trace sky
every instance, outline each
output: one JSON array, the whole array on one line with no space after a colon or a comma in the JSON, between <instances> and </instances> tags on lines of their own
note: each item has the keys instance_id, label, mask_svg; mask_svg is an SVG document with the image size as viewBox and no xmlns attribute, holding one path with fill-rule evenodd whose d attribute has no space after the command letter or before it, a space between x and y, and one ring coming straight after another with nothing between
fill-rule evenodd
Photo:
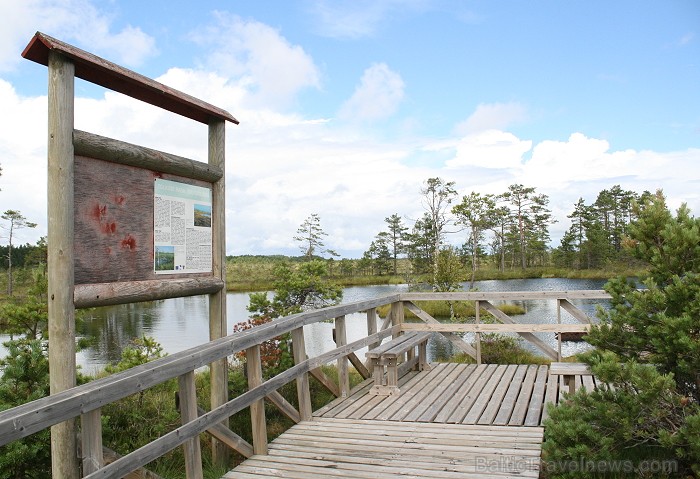
<instances>
[{"instance_id":1,"label":"sky","mask_svg":"<svg viewBox=\"0 0 700 479\"><path fill-rule=\"evenodd\" d=\"M427 178L438 177L454 182L460 197L473 192L499 194L517 182L549 196L556 223L550 228L554 248L569 225L567 217L579 197L592 204L599 191L618 185L637 192L663 190L672 209L686 203L696 215L700 210L700 2L693 0L456 1L452 0L273 0L267 1L181 0L0 0L0 210L15 209L39 226L18 231L18 243L33 243L46 233L46 183L47 68L19 55L38 30L227 110L241 122L226 128L227 254L301 254L294 237L303 220L313 213L320 215L326 246L349 258L361 257L377 233L386 229L385 218L398 213L409 227L423 214L420 189ZM206 162L207 127L77 79L75 128ZM453 244L464 243L466 231L448 237Z\"/></svg>"}]
</instances>

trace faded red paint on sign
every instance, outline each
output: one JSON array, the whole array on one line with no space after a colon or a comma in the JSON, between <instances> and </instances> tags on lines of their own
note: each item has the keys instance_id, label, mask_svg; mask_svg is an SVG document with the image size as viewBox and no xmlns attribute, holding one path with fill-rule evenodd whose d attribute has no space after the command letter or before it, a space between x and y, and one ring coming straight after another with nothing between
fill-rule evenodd
<instances>
[{"instance_id":1,"label":"faded red paint on sign","mask_svg":"<svg viewBox=\"0 0 700 479\"><path fill-rule=\"evenodd\" d=\"M133 251L136 250L136 242L135 238L131 235L129 233L121 242L121 246L124 250L125 249Z\"/></svg>"}]
</instances>

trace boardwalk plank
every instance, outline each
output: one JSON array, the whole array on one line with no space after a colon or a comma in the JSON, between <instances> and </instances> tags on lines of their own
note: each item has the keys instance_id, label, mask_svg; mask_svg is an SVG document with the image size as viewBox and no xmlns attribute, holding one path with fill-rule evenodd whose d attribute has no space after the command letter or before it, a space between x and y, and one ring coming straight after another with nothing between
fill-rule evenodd
<instances>
[{"instance_id":1,"label":"boardwalk plank","mask_svg":"<svg viewBox=\"0 0 700 479\"><path fill-rule=\"evenodd\" d=\"M472 388L467 391L465 396L461 400L450 415L445 422L452 423L457 423L462 421L469 411L474 403L478 398L480 392L488 382L491 376L497 370L497 365L491 364L483 366L484 368L483 372L473 384Z\"/></svg>"},{"instance_id":2,"label":"boardwalk plank","mask_svg":"<svg viewBox=\"0 0 700 479\"><path fill-rule=\"evenodd\" d=\"M477 422L477 424L482 424L486 425L490 424L494 421L495 417L499 410L505 395L509 387L513 380L514 376L517 371L518 367L517 365L509 365L506 371L500 381L490 401Z\"/></svg>"},{"instance_id":3,"label":"boardwalk plank","mask_svg":"<svg viewBox=\"0 0 700 479\"><path fill-rule=\"evenodd\" d=\"M537 426L540 424L545 395L548 372L548 367L543 365L538 368L537 375L534 385L533 390L524 423L525 426Z\"/></svg>"},{"instance_id":4,"label":"boardwalk plank","mask_svg":"<svg viewBox=\"0 0 700 479\"><path fill-rule=\"evenodd\" d=\"M527 371L528 367L527 365L519 365L515 373L501 404L500 404L498 412L493 422L494 425L507 425L510 419Z\"/></svg>"},{"instance_id":5,"label":"boardwalk plank","mask_svg":"<svg viewBox=\"0 0 700 479\"><path fill-rule=\"evenodd\" d=\"M557 400L559 392L559 381L562 376L554 375L548 375L546 392L544 402L543 412L542 414L541 423L545 421L549 416L549 407L552 407L557 404Z\"/></svg>"},{"instance_id":6,"label":"boardwalk plank","mask_svg":"<svg viewBox=\"0 0 700 479\"><path fill-rule=\"evenodd\" d=\"M476 398L476 400L465 417L461 422L465 424L476 424L482 413L488 404L494 391L495 391L501 380L504 374L508 370L508 366L504 365L498 365L496 370L491 377L488 382L481 391Z\"/></svg>"},{"instance_id":7,"label":"boardwalk plank","mask_svg":"<svg viewBox=\"0 0 700 479\"><path fill-rule=\"evenodd\" d=\"M533 365L529 365L527 370L526 375L524 380L510 419L509 421L509 425L522 425L528 408L535 380L538 367Z\"/></svg>"}]
</instances>

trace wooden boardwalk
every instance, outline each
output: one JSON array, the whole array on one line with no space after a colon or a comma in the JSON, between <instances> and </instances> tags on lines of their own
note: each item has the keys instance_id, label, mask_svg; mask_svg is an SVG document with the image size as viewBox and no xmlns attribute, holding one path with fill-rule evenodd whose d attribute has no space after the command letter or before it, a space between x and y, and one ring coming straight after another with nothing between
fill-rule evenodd
<instances>
[{"instance_id":1,"label":"wooden boardwalk","mask_svg":"<svg viewBox=\"0 0 700 479\"><path fill-rule=\"evenodd\" d=\"M369 380L356 387L349 397L337 399L314 413L314 418L294 426L270 444L268 456L255 455L224 476L228 479L261 477L383 478L408 477L437 478L537 477L543 432L542 422L547 416L545 403L558 402L563 391L568 391L561 376L549 376L548 366L522 365L472 365L441 363L424 372L411 372L399 380L400 395L391 396L373 396L368 393L373 381ZM596 387L593 376L576 376L576 386Z\"/></svg>"}]
</instances>

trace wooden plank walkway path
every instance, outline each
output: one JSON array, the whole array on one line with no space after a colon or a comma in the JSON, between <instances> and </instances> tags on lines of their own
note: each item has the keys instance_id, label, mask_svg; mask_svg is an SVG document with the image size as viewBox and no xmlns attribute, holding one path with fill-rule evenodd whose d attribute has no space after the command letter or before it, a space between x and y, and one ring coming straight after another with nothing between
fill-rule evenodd
<instances>
[{"instance_id":1,"label":"wooden plank walkway path","mask_svg":"<svg viewBox=\"0 0 700 479\"><path fill-rule=\"evenodd\" d=\"M337 399L314 413L314 419L295 425L270 444L269 455L254 455L223 477L227 479L272 477L366 478L377 479L401 477L439 478L538 477L543 431L542 422L547 416L545 403L558 402L568 387L564 385L562 376L549 375L547 366L527 365L474 365L439 363L429 371L408 373L399 380L400 395L376 396L368 394L373 382L368 380L356 387L350 396ZM576 386L595 387L595 379L591 376L575 376Z\"/></svg>"}]
</instances>

